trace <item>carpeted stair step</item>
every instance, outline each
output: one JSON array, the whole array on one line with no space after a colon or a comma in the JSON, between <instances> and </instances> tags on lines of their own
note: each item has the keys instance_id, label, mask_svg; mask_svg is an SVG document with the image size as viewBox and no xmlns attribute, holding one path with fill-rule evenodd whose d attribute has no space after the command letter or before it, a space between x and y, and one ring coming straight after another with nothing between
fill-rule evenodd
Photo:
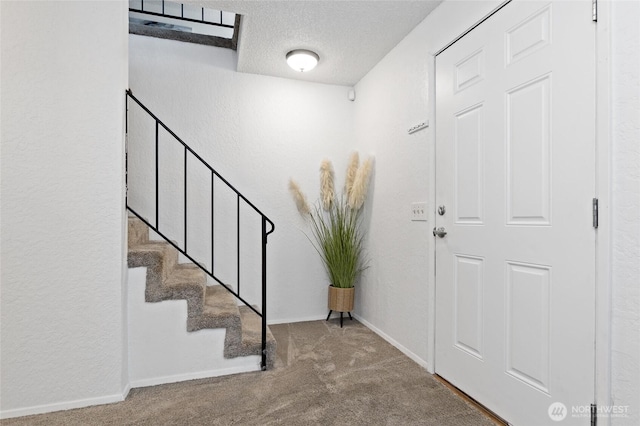
<instances>
[{"instance_id":1,"label":"carpeted stair step","mask_svg":"<svg viewBox=\"0 0 640 426\"><path fill-rule=\"evenodd\" d=\"M240 340L240 333L241 323L240 314L234 296L223 287L219 285L206 287L204 302L202 313L199 317L195 317L190 320L188 324L188 330L193 331L208 328L227 328L227 333L226 340L230 343Z\"/></svg>"},{"instance_id":2,"label":"carpeted stair step","mask_svg":"<svg viewBox=\"0 0 640 426\"><path fill-rule=\"evenodd\" d=\"M206 277L204 272L194 264L177 264L164 282L162 288L164 300L178 300L183 299L187 301L188 311L187 328L190 319L200 317L203 312L206 284Z\"/></svg>"},{"instance_id":3,"label":"carpeted stair step","mask_svg":"<svg viewBox=\"0 0 640 426\"><path fill-rule=\"evenodd\" d=\"M128 246L130 247L139 245L147 243L149 240L149 229L145 223L137 217L133 216L129 216L128 221Z\"/></svg>"},{"instance_id":4,"label":"carpeted stair step","mask_svg":"<svg viewBox=\"0 0 640 426\"><path fill-rule=\"evenodd\" d=\"M177 250L167 243L161 242L149 242L128 248L128 268L141 267L147 267L147 273L145 293L145 300L148 302L158 302L166 299L163 284L169 277L178 263L178 254Z\"/></svg>"},{"instance_id":5,"label":"carpeted stair step","mask_svg":"<svg viewBox=\"0 0 640 426\"><path fill-rule=\"evenodd\" d=\"M241 330L241 338L239 344L225 345L225 357L229 358L241 356L257 355L261 355L261 345L262 339L261 335L262 325L262 318L247 306L238 306L242 325ZM276 341L268 326L267 329L267 342L266 346L267 352L267 369L272 368L275 361L276 351Z\"/></svg>"}]
</instances>

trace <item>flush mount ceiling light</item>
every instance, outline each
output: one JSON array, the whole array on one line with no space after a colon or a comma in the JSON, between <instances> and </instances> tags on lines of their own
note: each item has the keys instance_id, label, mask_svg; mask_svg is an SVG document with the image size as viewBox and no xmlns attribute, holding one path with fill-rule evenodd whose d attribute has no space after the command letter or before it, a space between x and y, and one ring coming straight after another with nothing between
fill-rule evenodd
<instances>
[{"instance_id":1,"label":"flush mount ceiling light","mask_svg":"<svg viewBox=\"0 0 640 426\"><path fill-rule=\"evenodd\" d=\"M297 49L287 53L286 60L289 66L293 69L300 72L306 72L312 70L317 64L319 60L319 56L314 52L309 50L301 49Z\"/></svg>"}]
</instances>

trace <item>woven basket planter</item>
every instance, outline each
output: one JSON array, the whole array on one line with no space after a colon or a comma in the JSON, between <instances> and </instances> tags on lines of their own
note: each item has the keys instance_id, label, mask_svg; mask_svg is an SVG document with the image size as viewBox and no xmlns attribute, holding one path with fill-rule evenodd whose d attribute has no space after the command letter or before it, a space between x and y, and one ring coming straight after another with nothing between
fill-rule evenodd
<instances>
[{"instance_id":1,"label":"woven basket planter","mask_svg":"<svg viewBox=\"0 0 640 426\"><path fill-rule=\"evenodd\" d=\"M354 295L355 289L354 287L348 288L341 288L329 286L328 299L328 310L336 312L350 312L353 310L354 302Z\"/></svg>"}]
</instances>

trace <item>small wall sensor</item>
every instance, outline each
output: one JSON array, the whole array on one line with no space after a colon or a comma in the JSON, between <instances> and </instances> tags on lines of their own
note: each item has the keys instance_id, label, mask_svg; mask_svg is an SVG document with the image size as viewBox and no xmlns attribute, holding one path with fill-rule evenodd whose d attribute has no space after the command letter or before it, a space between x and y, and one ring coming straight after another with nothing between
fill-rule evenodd
<instances>
[{"instance_id":1,"label":"small wall sensor","mask_svg":"<svg viewBox=\"0 0 640 426\"><path fill-rule=\"evenodd\" d=\"M350 101L354 101L356 97L355 91L354 89L350 89L348 93L348 98Z\"/></svg>"}]
</instances>

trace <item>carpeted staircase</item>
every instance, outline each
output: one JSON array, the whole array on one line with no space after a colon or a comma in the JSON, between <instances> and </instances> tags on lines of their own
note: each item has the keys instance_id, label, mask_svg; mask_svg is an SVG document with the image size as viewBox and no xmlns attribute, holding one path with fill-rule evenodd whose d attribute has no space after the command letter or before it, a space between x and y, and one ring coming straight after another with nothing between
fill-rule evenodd
<instances>
[{"instance_id":1,"label":"carpeted staircase","mask_svg":"<svg viewBox=\"0 0 640 426\"><path fill-rule=\"evenodd\" d=\"M149 241L149 229L146 224L136 217L130 216L128 220L128 268L147 267L145 295L145 302L160 302L166 300L178 300L183 299L187 301L188 313L186 320L186 330L190 332L210 328L226 328L224 351L224 358L230 358L261 354L261 318L247 306L238 306L233 295L220 285L207 286L206 274L197 266L192 263L178 263L178 251L168 243L161 241ZM276 354L276 341L267 327L267 368L272 368Z\"/></svg>"}]
</instances>

